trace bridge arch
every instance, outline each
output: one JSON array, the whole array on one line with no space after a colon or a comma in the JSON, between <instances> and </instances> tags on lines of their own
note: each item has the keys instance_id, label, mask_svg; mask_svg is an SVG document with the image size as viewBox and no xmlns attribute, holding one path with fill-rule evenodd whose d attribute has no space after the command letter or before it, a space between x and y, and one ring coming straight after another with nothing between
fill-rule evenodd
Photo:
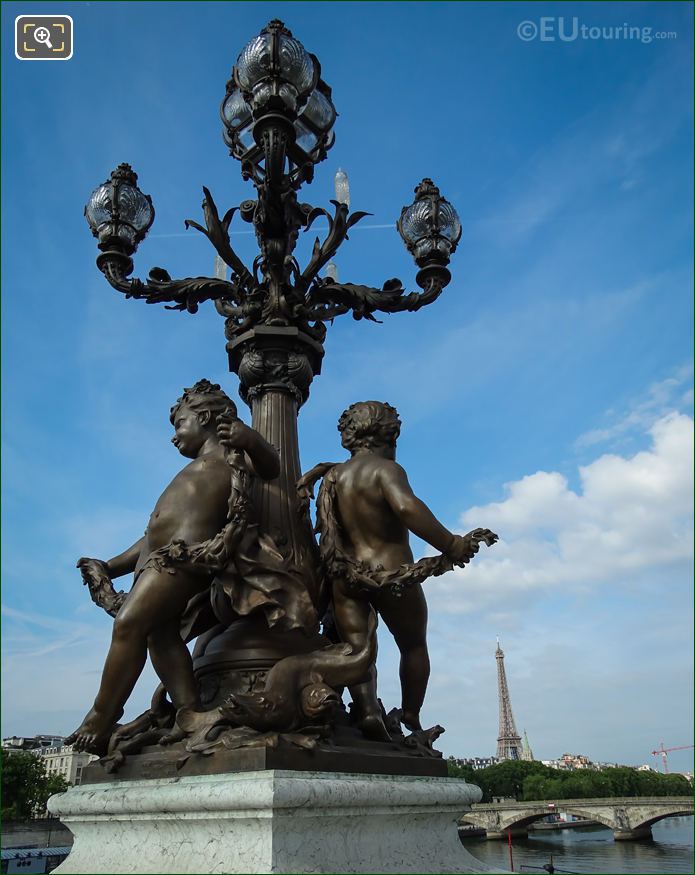
<instances>
[{"instance_id":1,"label":"bridge arch","mask_svg":"<svg viewBox=\"0 0 695 875\"><path fill-rule=\"evenodd\" d=\"M500 827L503 831L510 830L518 830L528 828L532 823L542 819L553 813L546 807L530 812L523 812L523 816L511 816L506 818L500 823ZM583 819L594 821L603 825L612 830L616 827L615 820L593 810L584 810L579 806L570 804L565 806L558 802L558 810L577 816ZM660 815L658 819L667 815Z\"/></svg>"},{"instance_id":2,"label":"bridge arch","mask_svg":"<svg viewBox=\"0 0 695 875\"><path fill-rule=\"evenodd\" d=\"M651 828L653 824L665 818L683 816L693 816L693 809L688 810L678 811L671 811L664 813L660 813L652 817L650 817L634 825L635 829Z\"/></svg>"},{"instance_id":3,"label":"bridge arch","mask_svg":"<svg viewBox=\"0 0 695 875\"><path fill-rule=\"evenodd\" d=\"M614 798L557 800L552 803L538 801L526 803L522 802L479 803L473 805L471 811L461 819L485 828L489 838L503 838L509 831L513 834L524 834L532 823L542 819L552 812L563 811L583 819L591 820L612 830L616 840L633 839L651 835L651 825L669 816L688 816L693 814L693 800L689 797L612 797Z\"/></svg>"}]
</instances>

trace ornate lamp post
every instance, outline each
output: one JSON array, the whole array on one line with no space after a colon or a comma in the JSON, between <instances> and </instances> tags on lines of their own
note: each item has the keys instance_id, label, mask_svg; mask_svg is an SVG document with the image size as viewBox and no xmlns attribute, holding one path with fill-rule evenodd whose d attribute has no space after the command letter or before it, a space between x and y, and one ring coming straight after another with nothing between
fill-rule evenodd
<instances>
[{"instance_id":1,"label":"ornate lamp post","mask_svg":"<svg viewBox=\"0 0 695 875\"><path fill-rule=\"evenodd\" d=\"M151 200L136 187L137 176L127 164L121 164L90 197L85 214L101 251L96 263L110 284L127 296L194 313L202 302L210 299L224 318L230 369L239 376L241 397L251 407L253 426L280 451L281 473L276 481L257 484L253 503L260 527L269 534L300 575L316 606L323 606L315 543L308 518L299 511L294 487L300 475L297 429L298 410L308 397L311 381L320 372L327 322L350 311L355 319L374 319L374 312L416 311L435 300L451 279L447 266L462 234L457 212L428 178L415 188L415 202L403 208L397 227L419 270L415 278L422 292L406 292L399 279L388 280L381 288L334 281L330 276L319 276L347 236L349 229L368 213L349 211L349 197L333 201L333 214L299 201L296 192L313 178L315 165L325 158L334 141L333 126L337 115L329 86L323 81L318 59L307 52L280 21L273 20L241 50L222 102L223 137L233 157L240 161L243 179L252 181L257 195L220 216L210 192L204 187L204 227L190 220L185 222L207 236L222 261L231 268L231 278L201 277L174 279L162 268L152 268L146 282L132 277L132 257L155 218ZM249 269L230 246L229 226L236 212L255 229L260 252ZM328 221L328 233L321 242L317 237L309 262L302 268L293 255L299 232L308 230L320 215Z\"/></svg>"}]
</instances>

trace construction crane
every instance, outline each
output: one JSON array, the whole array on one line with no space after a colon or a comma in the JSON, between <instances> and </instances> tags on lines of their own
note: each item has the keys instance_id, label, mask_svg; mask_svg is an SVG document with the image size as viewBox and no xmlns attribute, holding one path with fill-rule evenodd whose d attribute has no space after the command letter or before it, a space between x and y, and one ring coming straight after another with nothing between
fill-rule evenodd
<instances>
[{"instance_id":1,"label":"construction crane","mask_svg":"<svg viewBox=\"0 0 695 875\"><path fill-rule=\"evenodd\" d=\"M677 750L692 749L695 745L676 746L676 747L665 748L662 740L660 748L651 752L653 756L661 756L662 758L663 769L664 773L668 773L668 753Z\"/></svg>"}]
</instances>

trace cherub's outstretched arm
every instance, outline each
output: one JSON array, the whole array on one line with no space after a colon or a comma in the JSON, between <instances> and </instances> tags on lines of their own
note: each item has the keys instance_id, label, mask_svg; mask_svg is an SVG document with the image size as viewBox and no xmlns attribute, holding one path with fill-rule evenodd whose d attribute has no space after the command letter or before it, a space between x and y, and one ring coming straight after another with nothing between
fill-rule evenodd
<instances>
[{"instance_id":1,"label":"cherub's outstretched arm","mask_svg":"<svg viewBox=\"0 0 695 875\"><path fill-rule=\"evenodd\" d=\"M411 487L404 469L395 462L386 462L381 470L380 483L383 495L390 507L408 529L442 553L448 553L456 536L440 523L424 502L417 498Z\"/></svg>"},{"instance_id":2,"label":"cherub's outstretched arm","mask_svg":"<svg viewBox=\"0 0 695 875\"><path fill-rule=\"evenodd\" d=\"M141 552L144 545L145 538L144 536L126 550L106 562L107 569L110 577L114 579L134 571Z\"/></svg>"},{"instance_id":3,"label":"cherub's outstretched arm","mask_svg":"<svg viewBox=\"0 0 695 875\"><path fill-rule=\"evenodd\" d=\"M390 507L408 529L416 535L459 564L464 564L471 560L478 551L480 542L485 542L489 547L497 541L497 535L486 529L477 529L464 536L455 535L440 523L424 502L417 498L410 485L404 469L395 462L388 462L383 467L380 480L383 495Z\"/></svg>"}]
</instances>

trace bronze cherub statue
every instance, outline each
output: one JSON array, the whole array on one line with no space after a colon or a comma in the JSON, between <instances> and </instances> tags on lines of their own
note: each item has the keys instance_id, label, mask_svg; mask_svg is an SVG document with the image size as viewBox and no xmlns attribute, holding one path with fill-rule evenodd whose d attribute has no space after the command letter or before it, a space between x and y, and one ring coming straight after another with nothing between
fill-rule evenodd
<instances>
[{"instance_id":1,"label":"bronze cherub statue","mask_svg":"<svg viewBox=\"0 0 695 875\"><path fill-rule=\"evenodd\" d=\"M430 668L426 639L427 607L421 583L427 578L466 564L477 554L481 541L492 547L499 537L488 529L476 529L461 537L446 529L412 490L402 467L395 461L396 443L401 428L396 408L382 402L368 401L353 404L341 415L338 425L343 446L351 452L351 459L342 463L320 463L298 481L299 501L306 508L316 482L323 478L317 501L317 530L326 575L332 587L333 613L339 637L360 650L369 634L369 617L373 607L385 621L401 653L400 674L402 693L401 722L413 732L421 731L420 712L425 696ZM373 739L390 740L376 692L376 674L373 666L361 683L350 685L350 693L359 712L362 732ZM414 563L408 539L409 530L440 551L441 555Z\"/></svg>"},{"instance_id":2,"label":"bronze cherub statue","mask_svg":"<svg viewBox=\"0 0 695 875\"><path fill-rule=\"evenodd\" d=\"M181 454L192 460L168 485L155 505L144 536L124 552L107 562L82 557L77 563L94 599L115 616L112 639L95 702L78 729L65 740L78 749L103 754L144 665L148 650L154 667L176 709L200 709L199 696L189 652L181 633L181 621L189 601L209 588L216 572L224 568L245 533L248 479L253 473L265 479L276 478L279 468L277 451L237 417L236 406L218 385L203 379L184 392L172 409L170 418L175 431L172 441ZM134 571L134 584L128 595L109 593L105 581Z\"/></svg>"}]
</instances>

